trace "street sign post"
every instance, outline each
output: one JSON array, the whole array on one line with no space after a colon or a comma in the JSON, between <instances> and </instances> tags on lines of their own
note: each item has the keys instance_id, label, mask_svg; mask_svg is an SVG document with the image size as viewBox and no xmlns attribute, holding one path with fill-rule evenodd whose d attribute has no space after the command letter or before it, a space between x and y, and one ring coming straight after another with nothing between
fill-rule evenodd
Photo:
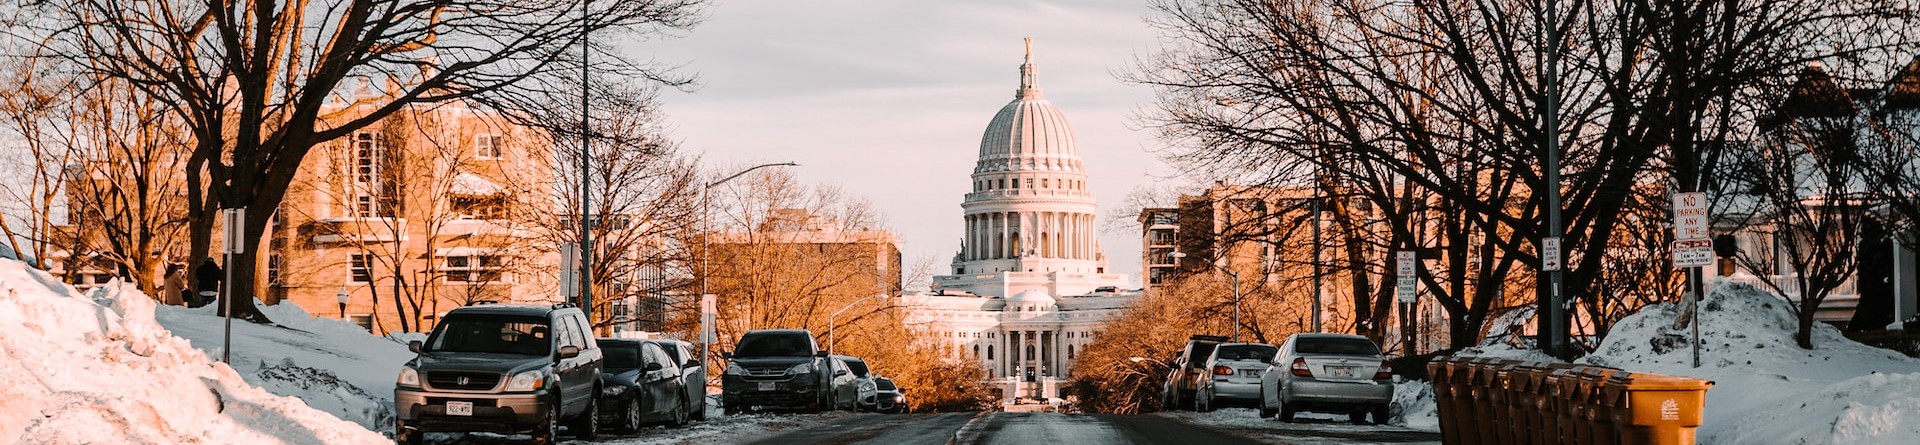
<instances>
[{"instance_id":1,"label":"street sign post","mask_svg":"<svg viewBox=\"0 0 1920 445\"><path fill-rule=\"evenodd\" d=\"M1678 239L1673 244L1673 256L1674 266L1682 268L1705 267L1714 265L1715 257L1711 240L1705 239Z\"/></svg>"},{"instance_id":2,"label":"street sign post","mask_svg":"<svg viewBox=\"0 0 1920 445\"><path fill-rule=\"evenodd\" d=\"M1563 258L1561 247L1561 239L1558 237L1547 237L1542 239L1541 246L1541 256L1542 266L1541 270L1547 272L1554 272L1561 271Z\"/></svg>"}]
</instances>

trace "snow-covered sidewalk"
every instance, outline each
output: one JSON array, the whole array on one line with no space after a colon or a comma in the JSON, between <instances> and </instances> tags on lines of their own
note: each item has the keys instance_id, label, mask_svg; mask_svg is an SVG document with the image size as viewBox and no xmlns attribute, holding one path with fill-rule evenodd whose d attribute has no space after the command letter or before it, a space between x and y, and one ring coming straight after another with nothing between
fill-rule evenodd
<instances>
[{"instance_id":1,"label":"snow-covered sidewalk","mask_svg":"<svg viewBox=\"0 0 1920 445\"><path fill-rule=\"evenodd\" d=\"M156 321L154 300L126 286L110 286L85 296L47 274L13 260L0 260L0 381L0 421L0 442L46 444L162 443L167 444L220 443L273 444L386 444L390 440L357 424L313 408L300 399L276 395L250 383L249 379L174 335Z\"/></svg>"}]
</instances>

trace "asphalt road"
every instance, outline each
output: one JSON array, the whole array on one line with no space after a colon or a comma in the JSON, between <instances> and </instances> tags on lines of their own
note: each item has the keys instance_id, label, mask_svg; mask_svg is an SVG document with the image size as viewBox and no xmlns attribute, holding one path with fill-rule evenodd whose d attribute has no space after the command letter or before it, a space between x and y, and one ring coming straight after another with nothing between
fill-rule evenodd
<instances>
[{"instance_id":1,"label":"asphalt road","mask_svg":"<svg viewBox=\"0 0 1920 445\"><path fill-rule=\"evenodd\" d=\"M849 417L753 442L757 445L818 444L844 445L849 444L1006 445L1023 444L1062 445L1091 444L1157 444L1182 443L1235 445L1264 443L1161 416L1085 415L1050 413L993 413L916 414L912 415L868 415Z\"/></svg>"}]
</instances>

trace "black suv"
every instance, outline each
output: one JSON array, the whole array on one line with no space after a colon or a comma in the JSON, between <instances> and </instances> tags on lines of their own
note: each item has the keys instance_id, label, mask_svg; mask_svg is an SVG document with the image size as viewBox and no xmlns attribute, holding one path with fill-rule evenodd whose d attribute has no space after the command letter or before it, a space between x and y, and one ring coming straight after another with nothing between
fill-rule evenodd
<instances>
[{"instance_id":1,"label":"black suv","mask_svg":"<svg viewBox=\"0 0 1920 445\"><path fill-rule=\"evenodd\" d=\"M489 432L507 434L530 433L535 444L553 444L562 421L575 436L592 441L597 435L596 420L603 355L595 341L583 312L569 303L546 306L477 304L458 308L446 314L425 342L411 342L408 347L419 355L401 368L395 389L396 441L402 444L419 444L423 432Z\"/></svg>"},{"instance_id":2,"label":"black suv","mask_svg":"<svg viewBox=\"0 0 1920 445\"><path fill-rule=\"evenodd\" d=\"M729 362L722 380L723 395L722 399L723 411L728 415L760 408L797 408L810 412L816 412L830 406L831 382L827 353L819 347L812 334L805 330L778 329L750 331L742 336L732 352L722 354Z\"/></svg>"}]
</instances>

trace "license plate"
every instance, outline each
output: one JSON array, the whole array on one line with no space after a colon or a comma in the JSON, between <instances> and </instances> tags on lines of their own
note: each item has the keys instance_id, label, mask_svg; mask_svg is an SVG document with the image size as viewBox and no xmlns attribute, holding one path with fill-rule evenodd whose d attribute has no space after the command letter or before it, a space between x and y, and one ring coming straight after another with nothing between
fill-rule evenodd
<instances>
[{"instance_id":1,"label":"license plate","mask_svg":"<svg viewBox=\"0 0 1920 445\"><path fill-rule=\"evenodd\" d=\"M1332 376L1336 378L1352 378L1354 373L1354 367L1348 366L1328 366L1327 369Z\"/></svg>"},{"instance_id":2,"label":"license plate","mask_svg":"<svg viewBox=\"0 0 1920 445\"><path fill-rule=\"evenodd\" d=\"M1242 370L1241 373L1243 377L1261 377L1263 371L1259 370Z\"/></svg>"},{"instance_id":3,"label":"license plate","mask_svg":"<svg viewBox=\"0 0 1920 445\"><path fill-rule=\"evenodd\" d=\"M757 389L760 391L774 391L776 388L776 382L757 382Z\"/></svg>"},{"instance_id":4,"label":"license plate","mask_svg":"<svg viewBox=\"0 0 1920 445\"><path fill-rule=\"evenodd\" d=\"M446 406L446 414L452 416L473 416L473 403L462 401L449 401Z\"/></svg>"}]
</instances>

